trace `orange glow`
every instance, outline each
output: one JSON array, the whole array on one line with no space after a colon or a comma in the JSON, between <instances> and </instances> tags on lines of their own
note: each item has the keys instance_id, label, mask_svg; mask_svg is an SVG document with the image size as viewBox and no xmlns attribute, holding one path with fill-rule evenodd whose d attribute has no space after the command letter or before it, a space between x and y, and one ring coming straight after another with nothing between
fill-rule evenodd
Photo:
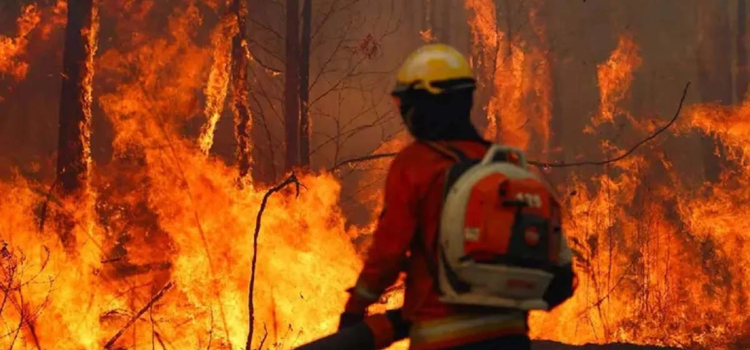
<instances>
[{"instance_id":1,"label":"orange glow","mask_svg":"<svg viewBox=\"0 0 750 350\"><path fill-rule=\"evenodd\" d=\"M434 41L435 39L431 27L430 29L422 30L419 32L422 39L425 43L429 43Z\"/></svg>"},{"instance_id":2,"label":"orange glow","mask_svg":"<svg viewBox=\"0 0 750 350\"><path fill-rule=\"evenodd\" d=\"M21 16L17 21L17 32L15 37L0 36L0 75L7 74L17 80L23 79L26 75L28 68L28 63L22 61L20 57L24 54L28 43L28 35L39 23L41 19L39 9L34 5L29 5L23 8Z\"/></svg>"},{"instance_id":3,"label":"orange glow","mask_svg":"<svg viewBox=\"0 0 750 350\"><path fill-rule=\"evenodd\" d=\"M749 110L747 101L740 106L732 107L701 105L689 107L683 128L696 128L719 138L731 149L728 161L740 170L723 172L721 183L695 188L683 182L677 168L656 148L632 155L590 180L573 178L563 193L568 193L566 229L574 250L580 281L576 296L551 314L537 313L532 316L532 335L537 338L551 339L573 344L623 342L697 349L727 350L736 348L748 335L746 301L750 296L748 262L747 232L741 224L750 212L750 193L745 185L750 176L747 166L747 145L750 138L746 120ZM635 44L626 33L612 56L599 70L601 93L600 113L592 118L594 125L608 120L615 113L630 114L613 106L628 93L633 71L640 61ZM607 142L602 142L602 149L616 154L624 151ZM638 127L639 121L631 116L627 119L646 137L649 131Z\"/></svg>"},{"instance_id":4,"label":"orange glow","mask_svg":"<svg viewBox=\"0 0 750 350\"><path fill-rule=\"evenodd\" d=\"M633 79L633 72L640 67L642 61L638 52L638 48L631 35L625 34L620 36L618 44L616 48L612 53L607 61L597 66L597 78L600 89L600 101L599 112L592 120L593 126L597 126L602 123L612 123L616 114L622 112L617 105L625 98Z\"/></svg>"},{"instance_id":5,"label":"orange glow","mask_svg":"<svg viewBox=\"0 0 750 350\"><path fill-rule=\"evenodd\" d=\"M43 21L41 22L40 27L41 35L43 39L48 39L53 30L57 28L64 27L67 21L67 0L58 0L55 6L50 8L47 12L49 12Z\"/></svg>"},{"instance_id":6,"label":"orange glow","mask_svg":"<svg viewBox=\"0 0 750 350\"><path fill-rule=\"evenodd\" d=\"M374 224L382 209L383 201L383 187L385 183L385 178L392 159L390 158L380 158L357 166L368 170L358 184L359 189L357 198L371 208L371 216ZM399 151L409 144L412 140L411 135L406 130L402 130L391 139L381 144L372 154L394 153Z\"/></svg>"},{"instance_id":7,"label":"orange glow","mask_svg":"<svg viewBox=\"0 0 750 350\"><path fill-rule=\"evenodd\" d=\"M231 38L237 30L237 24L236 17L230 14L228 14L223 17L221 24L215 28L211 36L212 44L214 48L213 57L213 64L211 68L207 85L204 91L207 101L204 112L208 120L201 130L198 140L199 145L202 151L207 154L210 150L213 144L214 133L215 127L223 111L229 83L230 68Z\"/></svg>"},{"instance_id":8,"label":"orange glow","mask_svg":"<svg viewBox=\"0 0 750 350\"><path fill-rule=\"evenodd\" d=\"M548 123L551 117L551 109L549 93L549 71L542 48L529 49L528 45L517 34L510 38L497 24L495 2L488 0L465 0L464 5L470 12L469 24L473 35L472 61L478 66L477 74L480 78L479 85L489 92L490 100L486 107L487 119L486 138L524 149L528 148L533 131L539 139L548 140L549 134ZM546 41L545 28L532 12L530 17L535 33ZM547 141L543 141L539 151L543 152L548 149Z\"/></svg>"},{"instance_id":9,"label":"orange glow","mask_svg":"<svg viewBox=\"0 0 750 350\"><path fill-rule=\"evenodd\" d=\"M84 75L81 78L82 93L81 100L81 104L84 114L84 121L81 134L83 149L83 157L86 170L86 178L88 179L91 168L91 148L90 143L92 114L91 109L93 105L93 83L95 71L95 67L94 58L98 49L99 17L98 2L95 0L92 7L91 22L91 27L82 29L81 36L85 38L84 42L87 47L87 54L85 62L86 68Z\"/></svg>"},{"instance_id":10,"label":"orange glow","mask_svg":"<svg viewBox=\"0 0 750 350\"><path fill-rule=\"evenodd\" d=\"M100 349L169 281L175 284L143 317L123 332L113 348L150 349L163 343L170 349L194 349L211 347L217 349L243 349L247 332L247 297L255 217L265 189L237 189L235 168L204 156L192 141L179 133L179 126L194 115L196 100L210 71L212 50L199 47L194 40L196 23L200 21L199 8L188 3L173 8L167 23L169 36L131 38L135 41L103 51L97 60L97 73L117 83L117 89L98 95L97 100L115 128L115 156L111 164L94 166L91 185L96 191L96 204L89 206L53 198L49 206L74 214L76 248L67 255L53 224L38 232L37 206L44 201L46 190L20 177L0 184L0 239L9 245L0 253L4 276L15 283L3 312L3 327L19 335L0 338L2 348L36 348L35 343L45 349ZM297 200L291 192L280 192L269 199L260 235L256 298L256 346L267 333L267 349L287 349L333 331L346 294L361 264L348 237L338 205L340 186L330 174L300 177L305 187Z\"/></svg>"},{"instance_id":11,"label":"orange glow","mask_svg":"<svg viewBox=\"0 0 750 350\"><path fill-rule=\"evenodd\" d=\"M0 286L0 324L4 327L0 348L75 350L100 349L118 333L113 349L243 349L248 328L248 289L256 214L267 188L257 185L237 188L237 168L205 154L212 148L214 127L223 110L229 78L231 34L238 29L230 15L212 29L210 45L201 44L197 23L203 24L205 10L219 11L218 2L175 1L168 9L155 0L102 2L102 11L140 11L116 26L121 41L85 61L109 87L92 93L92 75L85 76L85 104L96 103L113 126L114 157L107 162L91 163L90 194L81 200L47 198L49 186L19 174L0 181ZM550 314L534 313L531 318L532 337L575 344L623 342L675 346L699 350L737 350L750 336L747 307L750 296L750 232L743 226L750 214L750 99L737 106L700 105L686 106L680 132L696 130L719 138L729 151L721 183L696 186L681 180L681 172L656 145L649 144L623 161L572 176L562 188L567 230L580 279L577 296ZM267 203L260 232L255 301L255 347L265 336L264 350L286 350L333 332L346 297L345 290L353 285L382 203L382 181L391 158L356 164L368 170L360 179L357 197L371 209L371 222L363 227L348 227L342 209L340 174L305 174L299 199L291 188L274 194ZM529 25L541 44L509 39L498 25L492 0L465 0L474 42L472 57L480 84L490 95L485 107L488 115L487 137L534 151L546 151L549 133L551 80L545 55L546 30L532 8ZM634 38L624 33L609 59L599 65L600 106L592 114L592 131L622 113L634 126L642 122L619 105L627 95L640 59ZM29 32L40 23L40 11L32 5L23 10L15 37L0 37L0 72L19 80L24 78L29 65L23 62ZM59 217L39 211L45 201L53 211L66 213L71 219L70 248L62 245ZM404 131L382 145L373 153L396 153L411 140ZM370 311L378 312L401 305L403 294L398 286ZM138 30L161 11L168 13L162 35ZM207 118L199 136L184 134L185 123L199 114ZM137 320L131 321L164 286L174 285ZM608 140L599 140L600 150L615 154L624 150ZM85 33L91 46L96 44L97 27ZM65 13L64 1L59 1L53 13ZM401 342L390 349L405 349L409 342ZM649 135L645 128L633 128L637 134Z\"/></svg>"}]
</instances>

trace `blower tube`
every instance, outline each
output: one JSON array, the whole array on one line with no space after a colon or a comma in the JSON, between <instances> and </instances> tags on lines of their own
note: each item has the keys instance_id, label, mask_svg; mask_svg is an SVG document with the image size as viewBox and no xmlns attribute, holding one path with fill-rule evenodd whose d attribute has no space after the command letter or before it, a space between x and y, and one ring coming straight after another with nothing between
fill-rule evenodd
<instances>
[{"instance_id":1,"label":"blower tube","mask_svg":"<svg viewBox=\"0 0 750 350\"><path fill-rule=\"evenodd\" d=\"M389 310L384 314L377 314L369 316L359 323L333 334L296 348L296 350L374 350L383 349L389 346L393 343L404 339L408 336L409 328L409 323L403 320L401 310Z\"/></svg>"}]
</instances>

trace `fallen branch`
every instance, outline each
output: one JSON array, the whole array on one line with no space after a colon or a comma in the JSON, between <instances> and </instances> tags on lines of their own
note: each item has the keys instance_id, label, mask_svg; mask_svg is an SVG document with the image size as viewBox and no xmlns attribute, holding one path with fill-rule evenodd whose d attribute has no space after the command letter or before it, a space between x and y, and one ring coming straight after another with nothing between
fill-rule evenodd
<instances>
[{"instance_id":1,"label":"fallen branch","mask_svg":"<svg viewBox=\"0 0 750 350\"><path fill-rule=\"evenodd\" d=\"M253 299L257 261L258 240L261 226L262 215L266 207L268 198L274 193L279 191L293 183L296 185L296 196L298 197L301 184L293 172L285 181L267 191L262 200L261 205L256 218L256 224L254 232L253 249L253 255L251 269L251 275L249 287L248 300L249 322L249 330L246 342L245 350L253 350L251 348L254 330L255 311Z\"/></svg>"},{"instance_id":2,"label":"fallen branch","mask_svg":"<svg viewBox=\"0 0 750 350\"><path fill-rule=\"evenodd\" d=\"M127 329L131 326L144 314L158 301L164 296L164 294L174 286L174 282L168 282L158 293L154 295L148 303L133 317L104 345L104 349L109 350L114 346L115 342L122 336Z\"/></svg>"},{"instance_id":3,"label":"fallen branch","mask_svg":"<svg viewBox=\"0 0 750 350\"><path fill-rule=\"evenodd\" d=\"M686 84L675 114L669 122L644 139L639 142L622 154L616 157L608 159L596 161L564 162L565 161L544 162L531 160L527 163L538 167L557 168L592 165L590 166L600 166L614 163L624 159L633 153L642 146L652 140L665 131L675 123L679 116L691 82L686 83ZM333 166L329 171L334 171L346 165L386 158L396 157L397 153L379 153L345 160Z\"/></svg>"}]
</instances>

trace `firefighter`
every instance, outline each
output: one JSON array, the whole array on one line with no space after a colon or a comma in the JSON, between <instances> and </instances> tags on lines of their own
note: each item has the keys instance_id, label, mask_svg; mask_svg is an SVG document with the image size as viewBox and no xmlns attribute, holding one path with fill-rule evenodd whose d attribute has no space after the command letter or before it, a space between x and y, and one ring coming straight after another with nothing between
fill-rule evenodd
<instances>
[{"instance_id":1,"label":"firefighter","mask_svg":"<svg viewBox=\"0 0 750 350\"><path fill-rule=\"evenodd\" d=\"M475 79L467 61L458 51L448 45L432 44L421 47L406 59L397 76L397 86L392 93L406 127L415 140L398 154L392 162L385 183L384 204L367 258L355 286L349 290L350 295L340 319L339 330L355 325L365 318L367 307L376 302L384 291L396 281L402 271L406 273L404 302L401 317L409 323L410 348L416 350L455 349L531 349L528 333L527 311L493 307L449 304L441 302L439 292L436 287L434 266L437 256L434 248L439 229L445 172L452 162L426 145L424 141L441 144L459 150L467 156L481 159L488 150L490 143L484 140L470 121ZM545 296L552 308L571 296L574 288L574 274L569 263L555 271L553 281Z\"/></svg>"}]
</instances>

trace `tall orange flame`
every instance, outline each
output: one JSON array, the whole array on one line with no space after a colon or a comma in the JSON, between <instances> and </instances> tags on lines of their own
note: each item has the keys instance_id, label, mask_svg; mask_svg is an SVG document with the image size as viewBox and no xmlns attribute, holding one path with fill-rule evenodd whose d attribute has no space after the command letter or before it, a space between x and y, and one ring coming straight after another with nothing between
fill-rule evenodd
<instances>
[{"instance_id":1,"label":"tall orange flame","mask_svg":"<svg viewBox=\"0 0 750 350\"><path fill-rule=\"evenodd\" d=\"M651 148L648 156L632 155L615 165L616 170L597 176L589 182L574 178L565 192L571 193L566 205L570 208L566 229L571 238L581 279L579 290L574 298L550 314L535 314L532 318L533 336L540 338L560 340L571 344L625 342L702 349L736 349L748 340L748 320L744 309L750 297L748 283L746 233L738 224L749 212L748 202L750 195L743 184L750 178L746 168L745 149L749 135L743 121L747 108L744 102L740 107L724 107L705 105L691 107L689 125L715 135L733 147L732 158L740 167L740 173L725 172L722 183L697 190L682 182L677 168L657 149ZM591 118L603 122L617 110L614 106L628 91L633 71L640 60L633 39L626 34L606 64L600 66L601 113ZM623 152L610 143L603 143L609 151ZM637 126L637 120L627 118Z\"/></svg>"},{"instance_id":2,"label":"tall orange flame","mask_svg":"<svg viewBox=\"0 0 750 350\"><path fill-rule=\"evenodd\" d=\"M633 79L633 72L638 69L642 61L639 54L637 45L635 43L632 36L628 34L620 35L617 47L612 53L607 61L597 66L597 77L600 90L600 101L599 112L592 120L593 126L597 126L602 123L614 121L615 114L620 111L616 105L625 98Z\"/></svg>"},{"instance_id":3,"label":"tall orange flame","mask_svg":"<svg viewBox=\"0 0 750 350\"><path fill-rule=\"evenodd\" d=\"M23 79L26 75L28 68L28 63L21 61L19 56L23 55L28 44L28 35L39 23L41 19L39 9L34 5L28 5L23 8L21 16L17 21L17 33L15 37L0 36L0 74L7 74L17 80Z\"/></svg>"},{"instance_id":4,"label":"tall orange flame","mask_svg":"<svg viewBox=\"0 0 750 350\"><path fill-rule=\"evenodd\" d=\"M490 98L486 109L488 122L484 137L489 139L525 149L529 146L532 130L545 140L549 138L548 122L551 116L549 93L549 71L542 49L528 49L527 44L517 35L509 35L499 28L495 2L486 0L465 0L464 4L471 14L469 22L473 35L472 59L479 67L479 77L487 77L487 81L480 81L480 86L485 86ZM535 30L542 40L546 40L545 30L533 12L529 14ZM544 140L540 151L546 151L548 146Z\"/></svg>"},{"instance_id":5,"label":"tall orange flame","mask_svg":"<svg viewBox=\"0 0 750 350\"><path fill-rule=\"evenodd\" d=\"M196 25L203 16L193 0L175 1L169 7L150 1L140 1L143 11L136 23L169 10L164 32L121 36L122 44L104 51L96 62L97 74L116 86L99 94L97 101L114 126L115 158L108 164L93 164L91 186L97 192L94 205L46 196L49 188L19 175L0 182L0 281L0 322L6 331L0 339L2 348L101 349L103 344L130 349L187 348L242 349L247 331L247 293L256 213L265 191L234 186L237 170L211 158L181 131L186 120L201 112L196 101L210 77L220 89L207 100L205 111L220 112L217 102L223 100L216 47L204 48L198 44ZM746 304L750 301L748 234L743 224L750 213L750 125L750 101L739 106L693 105L683 128L698 129L722 139L732 163L720 184L696 189L682 182L677 168L656 147L634 154L592 176L573 177L565 187L566 223L581 279L577 296L550 314L532 314L532 336L575 344L625 342L723 350L743 349L750 338ZM339 202L340 184L331 174L302 176L305 187L297 199L292 191L279 193L269 200L260 230L255 332L268 349L288 349L333 331L345 297L343 291L353 283L361 263L350 238L362 236L359 228L346 229ZM497 50L508 46L508 40L498 29L492 0L465 0L474 14L471 23L476 42L472 58L481 63L479 74L496 77L483 83L492 87L490 110L503 116L490 119L491 134L521 147L531 146L531 135L544 135L545 109L533 109L525 99L546 99L545 73L533 73L528 67L543 62L541 51L514 38L512 54L499 64ZM617 114L638 64L636 44L626 35L598 74L601 89L600 110L592 120ZM65 250L54 224L40 225L39 206L44 202L72 218L75 248ZM397 289L373 310L397 306L402 298ZM378 153L398 150L407 138L404 134L378 149ZM21 50L6 56L17 62L1 66L16 69ZM107 2L104 8L117 9L133 5ZM606 140L602 145L607 151L622 151ZM118 30L133 33L132 23L125 22ZM93 103L89 78L84 99ZM226 31L224 20L213 33ZM532 23L540 37L541 25Z\"/></svg>"},{"instance_id":6,"label":"tall orange flame","mask_svg":"<svg viewBox=\"0 0 750 350\"><path fill-rule=\"evenodd\" d=\"M214 133L215 127L223 111L229 83L231 55L231 39L237 30L237 22L236 17L228 13L222 19L221 24L214 29L211 36L211 40L214 48L213 57L213 64L209 76L208 83L204 91L207 101L205 108L205 114L208 120L202 128L198 139L198 143L202 151L207 154L210 150L213 144Z\"/></svg>"},{"instance_id":7,"label":"tall orange flame","mask_svg":"<svg viewBox=\"0 0 750 350\"><path fill-rule=\"evenodd\" d=\"M51 224L37 234L35 210L45 191L20 178L10 183L0 183L1 237L8 245L2 253L4 271L14 271L13 305L3 311L4 322L19 321L9 329L17 329L18 337L0 338L0 345L10 347L10 343L59 349L99 349L106 343L133 349L149 349L162 343L169 348L199 348L242 349L247 331L247 297L255 214L264 193L261 189L238 189L234 184L236 170L204 156L180 130L180 126L194 114L196 97L210 68L211 51L197 46L194 22L200 21L200 10L191 0L172 8L164 35L127 36L124 40L133 40L101 53L97 73L116 83L115 90L104 92L98 100L115 130L115 158L110 165L94 167L94 186L98 191L95 213L80 204L54 198L49 204L70 213L76 223L76 254L66 255ZM266 349L287 349L335 330L336 315L343 310L344 291L354 279L360 262L344 228L344 221L338 207L339 185L332 176L324 174L300 178L306 187L297 200L292 193L278 193L268 202L260 235L256 299L256 344L267 335ZM131 322L164 285L174 285L138 320Z\"/></svg>"},{"instance_id":8,"label":"tall orange flame","mask_svg":"<svg viewBox=\"0 0 750 350\"><path fill-rule=\"evenodd\" d=\"M67 10L67 0L57 0L56 5L48 10L49 13L40 24L41 35L43 39L48 39L53 30L56 28L64 26L66 24Z\"/></svg>"},{"instance_id":9,"label":"tall orange flame","mask_svg":"<svg viewBox=\"0 0 750 350\"><path fill-rule=\"evenodd\" d=\"M86 175L88 179L91 168L91 148L90 144L91 130L92 113L91 109L93 105L93 84L95 69L95 65L94 58L98 49L99 21L99 0L93 0L91 19L90 26L83 28L81 35L85 38L84 44L87 48L87 55L84 63L86 67L85 73L81 78L81 83L83 95L81 96L85 123L81 126L82 130L81 135L81 143L83 146L83 158L85 163Z\"/></svg>"}]
</instances>

